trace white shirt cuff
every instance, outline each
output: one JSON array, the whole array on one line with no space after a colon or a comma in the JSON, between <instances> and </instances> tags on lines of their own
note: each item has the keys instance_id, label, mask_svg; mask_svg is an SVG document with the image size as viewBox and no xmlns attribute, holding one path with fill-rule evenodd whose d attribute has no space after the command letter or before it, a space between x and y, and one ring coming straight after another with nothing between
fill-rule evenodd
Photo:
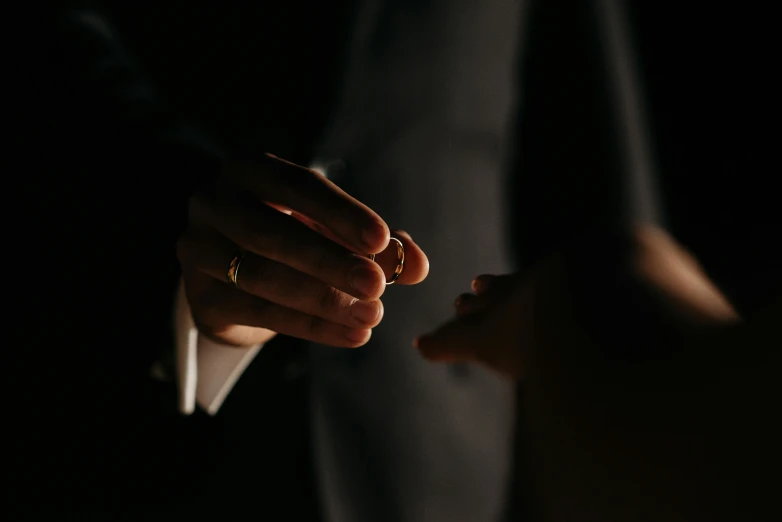
<instances>
[{"instance_id":1,"label":"white shirt cuff","mask_svg":"<svg viewBox=\"0 0 782 522\"><path fill-rule=\"evenodd\" d=\"M177 381L179 397L179 411L184 414L192 414L196 404L211 415L216 414L235 384L262 347L260 344L249 347L236 347L217 343L199 333L193 321L184 290L184 284L180 281L175 308L175 329Z\"/></svg>"},{"instance_id":2,"label":"white shirt cuff","mask_svg":"<svg viewBox=\"0 0 782 522\"><path fill-rule=\"evenodd\" d=\"M179 411L184 414L192 414L196 404L212 415L216 414L227 396L244 371L260 350L262 345L238 348L217 343L199 334L194 324L184 290L184 283L180 281L175 309L175 330L177 377L179 396ZM328 170L332 164L339 164L340 159L313 163L309 168L328 178Z\"/></svg>"}]
</instances>

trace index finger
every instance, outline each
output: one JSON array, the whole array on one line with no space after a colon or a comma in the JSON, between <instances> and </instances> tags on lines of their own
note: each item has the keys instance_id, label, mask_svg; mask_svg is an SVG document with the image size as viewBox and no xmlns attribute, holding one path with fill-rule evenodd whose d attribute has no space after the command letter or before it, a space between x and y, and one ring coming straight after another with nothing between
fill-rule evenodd
<instances>
[{"instance_id":1,"label":"index finger","mask_svg":"<svg viewBox=\"0 0 782 522\"><path fill-rule=\"evenodd\" d=\"M265 154L260 160L232 165L224 171L229 179L257 196L261 201L284 206L305 216L333 232L358 253L369 254L381 252L388 245L390 234L388 226L377 214L364 204L352 197L326 178L314 171L287 161L270 154Z\"/></svg>"},{"instance_id":2,"label":"index finger","mask_svg":"<svg viewBox=\"0 0 782 522\"><path fill-rule=\"evenodd\" d=\"M427 277L429 270L429 262L427 256L406 231L397 229L391 231L391 237L401 241L404 252L404 267L396 282L401 285L413 285L421 282ZM387 280L394 274L399 262L396 244L389 242L388 247L376 255L374 260L381 267ZM305 216L295 212L291 215L315 231L350 250L350 245L347 244L328 229L312 221Z\"/></svg>"}]
</instances>

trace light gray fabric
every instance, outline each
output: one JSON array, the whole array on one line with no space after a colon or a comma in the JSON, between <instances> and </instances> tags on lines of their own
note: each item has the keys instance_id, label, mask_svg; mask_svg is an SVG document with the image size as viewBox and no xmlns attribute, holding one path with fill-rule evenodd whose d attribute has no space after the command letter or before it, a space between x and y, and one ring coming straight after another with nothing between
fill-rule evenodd
<instances>
[{"instance_id":1,"label":"light gray fabric","mask_svg":"<svg viewBox=\"0 0 782 522\"><path fill-rule=\"evenodd\" d=\"M347 70L341 104L320 149L323 162L339 157L347 166L336 182L380 213L392 227L406 229L430 256L431 272L426 282L416 287L390 286L384 296L385 318L366 347L348 352L315 345L312 355L315 361L312 392L315 454L319 488L326 518L331 522L500 521L503 516L510 473L513 408L512 385L481 369L433 365L422 360L411 344L414 335L429 331L453 314L454 296L469 289L470 278L481 272L505 272L509 269L505 235L504 158L515 101L514 68L518 41L520 2L500 0L363 1Z\"/></svg>"}]
</instances>

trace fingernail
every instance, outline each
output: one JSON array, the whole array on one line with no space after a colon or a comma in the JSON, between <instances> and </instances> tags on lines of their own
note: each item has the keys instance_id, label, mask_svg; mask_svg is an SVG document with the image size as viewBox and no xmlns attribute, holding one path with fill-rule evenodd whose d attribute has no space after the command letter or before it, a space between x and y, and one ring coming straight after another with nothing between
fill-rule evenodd
<instances>
[{"instance_id":1,"label":"fingernail","mask_svg":"<svg viewBox=\"0 0 782 522\"><path fill-rule=\"evenodd\" d=\"M362 239L368 249L373 250L377 249L378 246L385 242L387 234L386 229L382 224L376 222L362 229L361 234Z\"/></svg>"},{"instance_id":2,"label":"fingernail","mask_svg":"<svg viewBox=\"0 0 782 522\"><path fill-rule=\"evenodd\" d=\"M350 310L352 317L362 323L375 325L379 314L380 308L377 302L371 302L356 300L351 307Z\"/></svg>"},{"instance_id":3,"label":"fingernail","mask_svg":"<svg viewBox=\"0 0 782 522\"><path fill-rule=\"evenodd\" d=\"M368 334L372 334L370 330L362 329L347 329L345 332L345 336L349 341L357 343L363 342L368 339Z\"/></svg>"},{"instance_id":4,"label":"fingernail","mask_svg":"<svg viewBox=\"0 0 782 522\"><path fill-rule=\"evenodd\" d=\"M480 290L480 284L478 280L476 279L474 279L471 283L471 289L475 292L479 292Z\"/></svg>"},{"instance_id":5,"label":"fingernail","mask_svg":"<svg viewBox=\"0 0 782 522\"><path fill-rule=\"evenodd\" d=\"M376 271L363 267L356 267L351 270L348 278L350 286L361 293L366 296L370 296L376 293L378 285L378 274Z\"/></svg>"}]
</instances>

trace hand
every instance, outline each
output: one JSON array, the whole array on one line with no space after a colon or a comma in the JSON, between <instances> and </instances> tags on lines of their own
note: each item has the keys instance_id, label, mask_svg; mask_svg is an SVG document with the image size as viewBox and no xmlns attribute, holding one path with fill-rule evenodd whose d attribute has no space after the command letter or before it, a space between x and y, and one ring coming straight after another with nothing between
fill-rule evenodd
<instances>
[{"instance_id":1,"label":"hand","mask_svg":"<svg viewBox=\"0 0 782 522\"><path fill-rule=\"evenodd\" d=\"M721 475L720 471L727 462L745 462L747 450L737 440L759 444L757 432L766 434L775 395L767 392L779 372L752 365L764 359L751 349L751 337L735 342L742 332L738 316L694 259L661 229L641 228L627 235L592 239L573 246L520 276L478 276L474 285L475 295L466 294L457 299L455 319L416 341L420 352L430 360L479 362L511 378L524 378L517 405L520 418L517 449L525 466L518 476L526 477L535 496L525 498L549 520L713 520L719 512L729 513L735 493L734 477L752 478L742 463L740 473ZM774 441L761 446L756 463L767 457L767 449L779 445ZM772 337L764 333L756 338L767 344ZM758 480L750 481L750 489L757 489ZM723 450L715 456L705 448Z\"/></svg>"},{"instance_id":2,"label":"hand","mask_svg":"<svg viewBox=\"0 0 782 522\"><path fill-rule=\"evenodd\" d=\"M463 293L455 299L456 318L440 327L434 333L417 338L414 343L424 357L434 362L467 362L483 364L508 377L519 378L523 372L521 349L526 302L528 298L524 279L518 275L495 275L486 274L477 277L471 284L475 294Z\"/></svg>"},{"instance_id":3,"label":"hand","mask_svg":"<svg viewBox=\"0 0 782 522\"><path fill-rule=\"evenodd\" d=\"M482 363L507 376L519 378L527 371L525 359L542 355L544 350L557 357L571 353L577 345L580 355L597 357L606 350L609 337L619 344L638 344L653 330L657 339L667 335L684 337L737 321L738 317L727 301L708 279L696 261L661 229L645 227L626 235L595 239L572 247L525 274L500 276L482 275L473 282L474 294L462 294L456 301L456 319L444 325L432 334L418 338L415 343L423 355L432 361L449 362L464 361ZM604 324L595 318L601 314L612 319Z\"/></svg>"},{"instance_id":4,"label":"hand","mask_svg":"<svg viewBox=\"0 0 782 522\"><path fill-rule=\"evenodd\" d=\"M226 164L214 188L189 199L189 226L178 242L177 250L182 269L186 293L196 325L202 333L221 343L243 346L267 342L277 333L339 347L359 347L369 340L372 328L382 320L383 308L379 299L396 265L396 247L388 248L390 229L377 214L317 173L270 155L266 155L258 161ZM404 270L397 284L416 284L428 274L428 259L407 233L395 230L392 234L404 244L406 257ZM231 258L241 249L247 252L241 263L236 288L226 279ZM376 253L376 263L366 257Z\"/></svg>"}]
</instances>

